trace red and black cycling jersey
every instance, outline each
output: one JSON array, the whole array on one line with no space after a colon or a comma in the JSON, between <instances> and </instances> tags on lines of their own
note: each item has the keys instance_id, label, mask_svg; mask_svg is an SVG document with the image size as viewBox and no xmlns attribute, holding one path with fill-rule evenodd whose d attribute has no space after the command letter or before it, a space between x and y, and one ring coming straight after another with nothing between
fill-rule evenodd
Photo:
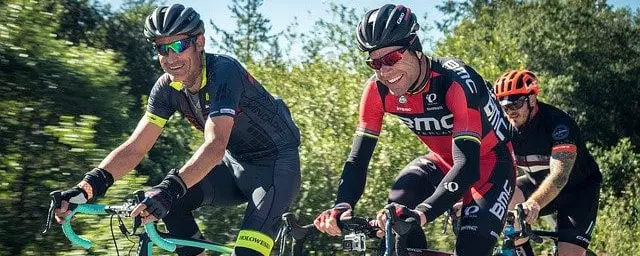
<instances>
[{"instance_id":1,"label":"red and black cycling jersey","mask_svg":"<svg viewBox=\"0 0 640 256\"><path fill-rule=\"evenodd\" d=\"M538 113L519 131L513 130L513 142L518 168L523 171L530 178L534 185L539 186L549 173L549 164L551 156L554 152L567 152L576 153L577 156L568 181L563 190L569 191L582 186L588 186L601 183L602 179L602 175L597 164L587 148L576 123L568 114L559 109L545 103L538 101Z\"/></svg>"},{"instance_id":2,"label":"red and black cycling jersey","mask_svg":"<svg viewBox=\"0 0 640 256\"><path fill-rule=\"evenodd\" d=\"M213 54L204 54L202 86L197 94L190 94L181 84L172 82L169 74L164 74L158 79L151 92L149 98L146 115L149 121L162 127L175 111L179 112L196 128L203 131L207 118L223 115L234 117L234 124L227 147L231 154L238 159L253 159L276 154L279 149L285 149L299 146L299 131L292 119L289 110L281 99L273 96L237 61L229 56Z\"/></svg>"},{"instance_id":3,"label":"red and black cycling jersey","mask_svg":"<svg viewBox=\"0 0 640 256\"><path fill-rule=\"evenodd\" d=\"M462 189L475 191L482 194L481 188L491 175L494 168L479 168L483 164L493 165L489 162L501 161L514 162L510 142L511 137L506 120L495 96L478 73L461 61L451 58L434 58L428 60L430 68L428 72L429 79L424 89L417 93L398 96L392 95L386 86L374 76L367 82L360 104L359 122L351 153L345 165L338 191L336 203L347 202L353 206L359 199L363 191L367 167L382 127L383 117L387 112L400 118L434 154L449 166L443 184L453 182ZM433 198L426 200L440 205L429 205L433 208L444 209L451 206L449 201L453 200L458 201L459 197L439 201L440 193L434 193ZM459 146L457 141L466 141L464 146ZM467 182L466 187L461 184Z\"/></svg>"}]
</instances>

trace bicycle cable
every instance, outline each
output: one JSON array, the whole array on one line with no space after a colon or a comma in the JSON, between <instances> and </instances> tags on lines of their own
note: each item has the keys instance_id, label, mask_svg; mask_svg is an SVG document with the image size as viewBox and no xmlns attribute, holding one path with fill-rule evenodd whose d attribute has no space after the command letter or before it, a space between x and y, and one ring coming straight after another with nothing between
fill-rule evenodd
<instances>
[{"instance_id":1,"label":"bicycle cable","mask_svg":"<svg viewBox=\"0 0 640 256\"><path fill-rule=\"evenodd\" d=\"M113 231L113 220L114 214L112 214L110 218L110 229L112 236L112 237L114 244L117 255L117 256L121 256L119 254L119 251L115 237L115 235Z\"/></svg>"},{"instance_id":2,"label":"bicycle cable","mask_svg":"<svg viewBox=\"0 0 640 256\"><path fill-rule=\"evenodd\" d=\"M115 236L115 234L113 231L113 220L114 216L117 216L118 222L118 226L120 230L125 236L125 237L128 241L132 243L127 255L130 255L133 248L135 247L136 243L129 238L128 233L128 232L120 214L111 214L110 219L110 229L112 237L116 251L117 256L120 256L119 251L119 250Z\"/></svg>"}]
</instances>

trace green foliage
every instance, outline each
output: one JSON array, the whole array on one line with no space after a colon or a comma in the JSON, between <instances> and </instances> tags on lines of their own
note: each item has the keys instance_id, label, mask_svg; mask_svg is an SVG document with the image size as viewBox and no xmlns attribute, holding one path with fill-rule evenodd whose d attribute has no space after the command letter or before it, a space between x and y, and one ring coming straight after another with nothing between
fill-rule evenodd
<instances>
[{"instance_id":1,"label":"green foliage","mask_svg":"<svg viewBox=\"0 0 640 256\"><path fill-rule=\"evenodd\" d=\"M113 52L95 49L80 45L76 47L70 42L56 38L57 24L50 22L60 18L62 6L53 1L5 1L0 9L0 33L3 39L0 43L0 104L3 110L0 114L1 147L0 152L0 193L1 215L0 245L8 255L19 255L27 246L39 254L54 251L56 241L62 241L61 237L35 235L43 228L48 206L48 192L70 186L104 154L96 137L121 133L123 128L120 124L125 120L130 99L113 85L124 80L116 75L121 67L113 61ZM107 126L100 133L96 133L96 126Z\"/></svg>"},{"instance_id":2,"label":"green foliage","mask_svg":"<svg viewBox=\"0 0 640 256\"><path fill-rule=\"evenodd\" d=\"M0 132L0 255L42 255L46 254L75 255L88 252L70 246L57 227L48 234L40 236L48 204L48 191L70 187L123 140L143 114L148 93L161 72L153 51L142 35L141 21L158 5L156 1L129 0L115 13L94 1L30 1L8 0L0 3ZM613 9L597 1L557 1L474 0L460 2L446 1L442 9L450 18L438 26L447 33L442 41L436 42L435 55L457 57L472 66L491 82L508 69L527 68L535 71L542 83L541 98L570 112L578 120L604 175L600 209L592 247L598 252L620 255L640 249L634 238L640 237L640 226L636 223L640 210L640 161L637 113L639 88L639 15L628 10ZM264 2L259 0L238 0L230 7L237 18L238 29L232 32L213 27L224 38L216 44L226 52L237 55L256 79L286 101L301 132L302 189L291 210L305 223L310 223L317 214L333 205L343 164L349 152L364 81L374 73L363 64L367 54L357 50L353 30L364 12L333 4L325 18L317 22L312 33L296 33L294 24L286 31L272 34L269 22L258 10ZM369 168L365 193L356 207L356 214L372 216L384 205L393 179L408 162L428 151L398 119L388 116ZM169 169L181 166L202 142L202 134L177 115L167 124L161 137L137 171L119 180L100 203L121 203L133 190L158 183ZM235 241L245 205L234 207L203 207L197 211L197 220L206 237L222 243ZM113 254L108 218L81 217L74 222L75 229L97 244L88 254ZM425 227L432 247L451 250L454 239L450 233L441 236L442 218ZM312 255L337 254L338 239L320 236L311 243ZM299 63L282 56L289 49L273 43L280 36L302 45L305 55ZM116 233L121 254L129 249L129 243Z\"/></svg>"},{"instance_id":3,"label":"green foliage","mask_svg":"<svg viewBox=\"0 0 640 256\"><path fill-rule=\"evenodd\" d=\"M636 221L640 215L640 181L640 154L636 153L635 147L628 138L621 138L617 144L608 149L593 147L593 152L602 171L604 177L598 218L592 246L597 251L610 253L614 255L621 255L625 252L634 252L640 250L640 246L637 242L637 237L640 237L640 224Z\"/></svg>"},{"instance_id":4,"label":"green foliage","mask_svg":"<svg viewBox=\"0 0 640 256\"><path fill-rule=\"evenodd\" d=\"M104 47L105 30L105 16L109 15L109 10L99 5L99 3L94 2L90 4L88 0L63 0L58 2L61 6L61 15L59 23L60 25L56 33L59 38L63 38L75 45L85 44L91 47L99 48Z\"/></svg>"},{"instance_id":5,"label":"green foliage","mask_svg":"<svg viewBox=\"0 0 640 256\"><path fill-rule=\"evenodd\" d=\"M212 37L212 44L222 50L222 52L234 55L243 63L250 63L269 56L277 58L281 53L278 48L270 48L269 46L273 44L277 44L277 37L273 35L269 35L271 28L270 21L263 16L258 10L263 4L263 0L233 0L233 4L229 8L236 19L236 30L232 32L227 31L219 27L212 21L210 22L215 33L222 35L221 42ZM270 50L274 50L275 53L270 56Z\"/></svg>"},{"instance_id":6,"label":"green foliage","mask_svg":"<svg viewBox=\"0 0 640 256\"><path fill-rule=\"evenodd\" d=\"M490 1L474 0L456 4L449 0L444 6L451 19L450 24L460 21L437 47L437 53L457 56L476 67L485 78L492 81L502 72L519 68L526 68L541 76L542 97L551 103L565 108L580 124L587 139L601 145L610 146L616 143L619 137L629 137L634 144L640 143L638 134L640 118L627 118L635 115L631 112L638 107L640 92L640 78L636 75L640 66L640 32L637 28L638 14L625 9L614 9L598 1L516 1L512 0ZM452 8L461 5L460 9Z\"/></svg>"}]
</instances>

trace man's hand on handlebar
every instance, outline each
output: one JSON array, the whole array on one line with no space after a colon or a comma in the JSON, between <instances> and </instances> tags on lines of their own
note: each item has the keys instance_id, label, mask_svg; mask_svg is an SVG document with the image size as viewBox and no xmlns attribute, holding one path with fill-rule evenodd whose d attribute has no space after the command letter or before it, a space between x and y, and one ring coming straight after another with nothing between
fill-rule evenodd
<instances>
[{"instance_id":1,"label":"man's hand on handlebar","mask_svg":"<svg viewBox=\"0 0 640 256\"><path fill-rule=\"evenodd\" d=\"M318 231L328 234L332 236L337 236L341 235L341 231L338 225L338 220L348 218L352 216L352 207L347 203L339 203L332 208L325 211L318 216L314 221L314 225Z\"/></svg>"},{"instance_id":2,"label":"man's hand on handlebar","mask_svg":"<svg viewBox=\"0 0 640 256\"><path fill-rule=\"evenodd\" d=\"M418 221L419 221L420 225L424 225L426 222L426 216L421 212L417 210L413 210L403 205L395 203L391 203L391 204L395 210L390 214L393 214L400 219L405 220L409 218L413 218ZM385 213L387 206L379 211L376 217L378 226L381 229L375 234L379 237L383 237L386 227L385 228L387 217L386 213Z\"/></svg>"},{"instance_id":3,"label":"man's hand on handlebar","mask_svg":"<svg viewBox=\"0 0 640 256\"><path fill-rule=\"evenodd\" d=\"M533 223L538 217L541 208L539 204L535 201L531 200L527 200L521 204L523 210L526 217L525 219L527 223ZM523 216L518 216L519 219Z\"/></svg>"},{"instance_id":4,"label":"man's hand on handlebar","mask_svg":"<svg viewBox=\"0 0 640 256\"><path fill-rule=\"evenodd\" d=\"M88 193L82 188L78 186L75 186L61 193L60 203L59 207L56 207L54 211L56 222L60 224L64 224L64 220L66 216L70 214L73 209L69 209L70 203L78 205L79 204L84 204L90 199ZM80 185L86 184L85 186L89 185L85 183L81 183Z\"/></svg>"}]
</instances>

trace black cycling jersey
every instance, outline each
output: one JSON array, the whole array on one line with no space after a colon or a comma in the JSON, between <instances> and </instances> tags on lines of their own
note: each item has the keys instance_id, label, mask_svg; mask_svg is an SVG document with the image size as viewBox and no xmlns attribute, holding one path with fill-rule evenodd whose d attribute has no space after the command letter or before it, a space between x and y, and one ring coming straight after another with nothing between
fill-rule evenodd
<instances>
[{"instance_id":1,"label":"black cycling jersey","mask_svg":"<svg viewBox=\"0 0 640 256\"><path fill-rule=\"evenodd\" d=\"M227 206L248 202L241 228L235 248L235 253L250 251L252 255L259 252L265 254L270 250L276 235L281 215L285 213L296 197L300 186L300 166L298 147L300 143L300 135L288 109L282 100L273 96L234 59L225 55L204 54L202 86L197 94L192 94L178 83L172 82L169 75L165 74L158 79L150 94L146 116L150 122L162 127L175 111L180 112L196 128L203 131L207 119L222 115L234 117L234 123L222 162L211 170L206 177L188 190L185 196L176 202L164 221L170 233L182 237L193 237L198 238L202 237L191 212L203 205ZM202 252L202 248L182 247L177 249L178 255L195 255Z\"/></svg>"},{"instance_id":2,"label":"black cycling jersey","mask_svg":"<svg viewBox=\"0 0 640 256\"><path fill-rule=\"evenodd\" d=\"M547 176L550 171L549 163L553 152L572 152L577 154L569 179L559 195L540 211L541 216L557 212L557 224L556 229L559 233L559 241L574 244L586 249L589 245L597 216L599 194L602 175L597 164L586 147L577 125L568 114L559 109L545 103L538 101L538 112L524 127L518 130L513 129L513 143L517 161L517 167L526 174L517 179L517 185L523 193L525 198L529 198Z\"/></svg>"},{"instance_id":3,"label":"black cycling jersey","mask_svg":"<svg viewBox=\"0 0 640 256\"><path fill-rule=\"evenodd\" d=\"M299 131L290 117L289 111L281 100L273 96L234 59L225 55L205 54L205 60L202 73L206 75L203 80L203 84L197 95L192 95L185 89L179 88L172 83L169 75L165 74L158 79L151 92L148 103L147 116L150 121L162 127L175 111L179 112L191 122L198 129L202 131L207 118L216 116L225 115L234 117L234 126L228 142L227 148L236 159L253 159L275 154L280 149L299 145Z\"/></svg>"},{"instance_id":4,"label":"black cycling jersey","mask_svg":"<svg viewBox=\"0 0 640 256\"><path fill-rule=\"evenodd\" d=\"M568 114L559 109L545 103L538 101L538 112L523 128L518 131L514 129L513 144L517 161L517 165L520 170L524 171L534 185L539 186L540 184L549 173L549 163L553 150L566 150L577 153L577 157L569 179L563 190L572 190L586 185L599 184L602 180L602 175L596 162L586 147L577 125Z\"/></svg>"}]
</instances>

